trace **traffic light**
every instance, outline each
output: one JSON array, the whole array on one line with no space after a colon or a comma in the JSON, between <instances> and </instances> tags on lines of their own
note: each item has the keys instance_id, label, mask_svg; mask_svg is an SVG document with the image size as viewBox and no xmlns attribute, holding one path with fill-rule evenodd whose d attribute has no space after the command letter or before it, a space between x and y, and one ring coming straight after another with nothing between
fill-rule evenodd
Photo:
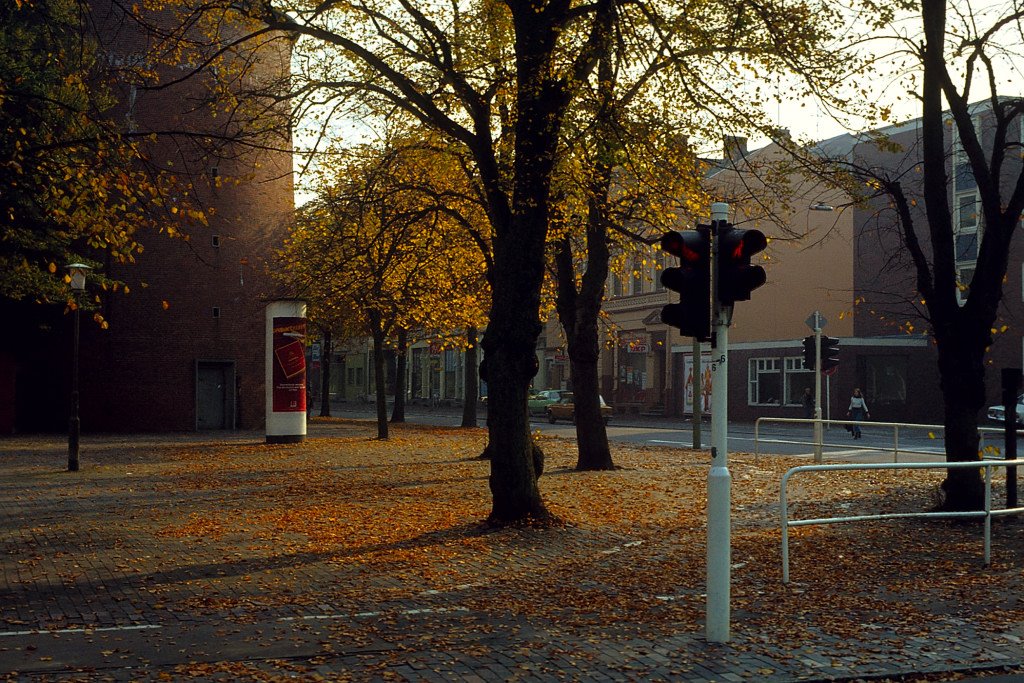
<instances>
[{"instance_id":1,"label":"traffic light","mask_svg":"<svg viewBox=\"0 0 1024 683\"><path fill-rule=\"evenodd\" d=\"M666 305L661 312L662 322L678 329L682 335L696 338L701 341L711 340L710 226L698 226L695 230L682 232L670 231L664 234L661 240L661 248L680 259L679 267L665 269L661 275L661 282L667 288L680 294L680 303Z\"/></svg>"},{"instance_id":2,"label":"traffic light","mask_svg":"<svg viewBox=\"0 0 1024 683\"><path fill-rule=\"evenodd\" d=\"M727 223L721 223L718 232L718 278L717 297L722 306L731 306L734 302L750 300L752 291L766 283L766 271L760 266L751 265L751 256L764 250L767 245L767 240L763 233L757 230L736 228Z\"/></svg>"},{"instance_id":3,"label":"traffic light","mask_svg":"<svg viewBox=\"0 0 1024 683\"><path fill-rule=\"evenodd\" d=\"M816 366L816 360L815 339L814 334L803 338L803 349L804 367L805 369L814 370Z\"/></svg>"},{"instance_id":4,"label":"traffic light","mask_svg":"<svg viewBox=\"0 0 1024 683\"><path fill-rule=\"evenodd\" d=\"M827 371L839 365L839 340L822 335L821 338L821 357L822 371Z\"/></svg>"}]
</instances>

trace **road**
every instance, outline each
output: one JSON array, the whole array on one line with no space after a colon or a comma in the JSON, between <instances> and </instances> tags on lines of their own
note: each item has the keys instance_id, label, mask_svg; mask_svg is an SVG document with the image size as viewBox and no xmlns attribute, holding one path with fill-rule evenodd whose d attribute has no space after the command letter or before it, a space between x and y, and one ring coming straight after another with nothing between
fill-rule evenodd
<instances>
[{"instance_id":1,"label":"road","mask_svg":"<svg viewBox=\"0 0 1024 683\"><path fill-rule=\"evenodd\" d=\"M823 450L827 457L859 462L876 461L892 461L894 448L898 442L900 460L930 461L943 459L943 441L940 433L927 429L900 429L897 440L892 426L864 426L862 439L854 441L846 430L835 424L823 431ZM728 430L728 447L730 452L740 452L813 457L812 431L810 424L790 424L764 423L757 430L752 423L730 423ZM693 448L692 422L683 419L632 415L615 415L607 428L610 440L628 443L687 448ZM406 412L407 422L443 426L455 426L461 423L461 408L409 406ZM531 427L544 434L575 439L575 425L563 422L550 424L544 416L531 416ZM368 404L346 403L332 406L332 415L374 419L373 407ZM701 435L701 447L709 449L711 438L710 422L704 422ZM481 411L478 422L484 423L485 413Z\"/></svg>"}]
</instances>

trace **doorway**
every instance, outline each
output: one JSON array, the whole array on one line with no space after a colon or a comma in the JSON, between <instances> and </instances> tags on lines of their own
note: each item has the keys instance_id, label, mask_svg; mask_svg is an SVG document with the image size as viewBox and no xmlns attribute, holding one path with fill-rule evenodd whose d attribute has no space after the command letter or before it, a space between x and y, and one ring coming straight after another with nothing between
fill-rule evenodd
<instances>
[{"instance_id":1,"label":"doorway","mask_svg":"<svg viewBox=\"0 0 1024 683\"><path fill-rule=\"evenodd\" d=\"M233 361L197 361L196 406L196 430L234 429L236 408L235 403L235 365Z\"/></svg>"}]
</instances>

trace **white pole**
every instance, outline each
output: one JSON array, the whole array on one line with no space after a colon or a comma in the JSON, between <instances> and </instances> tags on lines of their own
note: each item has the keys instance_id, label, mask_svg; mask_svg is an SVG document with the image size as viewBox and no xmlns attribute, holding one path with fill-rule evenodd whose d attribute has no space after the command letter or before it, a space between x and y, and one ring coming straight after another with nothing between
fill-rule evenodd
<instances>
[{"instance_id":1,"label":"white pole","mask_svg":"<svg viewBox=\"0 0 1024 683\"><path fill-rule=\"evenodd\" d=\"M826 403L827 411L825 416L827 421L830 423L831 421L831 404L830 381L830 375L826 377Z\"/></svg>"},{"instance_id":2,"label":"white pole","mask_svg":"<svg viewBox=\"0 0 1024 683\"><path fill-rule=\"evenodd\" d=\"M823 440L822 436L821 379L821 328L819 311L814 311L815 358L815 411L814 434L814 462L819 463L823 462L822 444Z\"/></svg>"},{"instance_id":3,"label":"white pole","mask_svg":"<svg viewBox=\"0 0 1024 683\"><path fill-rule=\"evenodd\" d=\"M717 269L718 234L716 221L727 222L729 205L725 203L713 203L711 209L713 226L712 231L711 277L712 281L712 426L712 463L709 473L707 499L707 566L706 637L709 642L728 642L730 638L731 544L731 476L728 469L727 419L728 401L728 317L717 302Z\"/></svg>"}]
</instances>

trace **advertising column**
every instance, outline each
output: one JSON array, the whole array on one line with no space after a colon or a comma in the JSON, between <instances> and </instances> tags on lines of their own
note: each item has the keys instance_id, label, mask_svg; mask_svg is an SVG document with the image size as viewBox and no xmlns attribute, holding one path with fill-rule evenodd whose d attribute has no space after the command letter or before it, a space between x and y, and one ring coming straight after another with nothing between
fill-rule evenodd
<instances>
[{"instance_id":1,"label":"advertising column","mask_svg":"<svg viewBox=\"0 0 1024 683\"><path fill-rule=\"evenodd\" d=\"M266 443L295 443L303 441L306 432L306 367L305 356L306 334L306 302L302 300L277 300L268 304L266 311L266 350L265 373L266 399Z\"/></svg>"}]
</instances>

